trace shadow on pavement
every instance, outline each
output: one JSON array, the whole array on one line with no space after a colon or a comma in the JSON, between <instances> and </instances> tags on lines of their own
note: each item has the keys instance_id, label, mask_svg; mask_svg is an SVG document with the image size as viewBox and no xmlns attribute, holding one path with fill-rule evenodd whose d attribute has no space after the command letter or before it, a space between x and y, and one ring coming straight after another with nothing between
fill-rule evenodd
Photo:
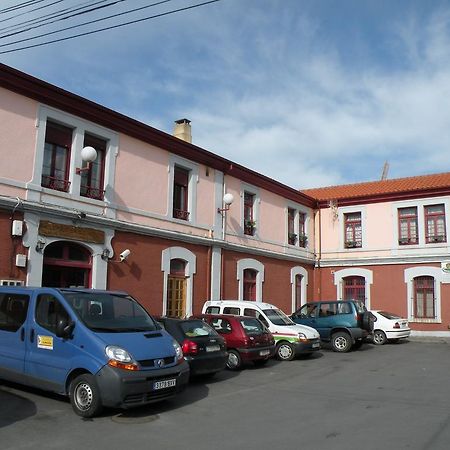
<instances>
[{"instance_id":1,"label":"shadow on pavement","mask_svg":"<svg viewBox=\"0 0 450 450\"><path fill-rule=\"evenodd\" d=\"M11 424L25 419L35 415L37 411L35 403L21 396L10 392L2 387L0 387L0 428L5 427Z\"/></svg>"}]
</instances>

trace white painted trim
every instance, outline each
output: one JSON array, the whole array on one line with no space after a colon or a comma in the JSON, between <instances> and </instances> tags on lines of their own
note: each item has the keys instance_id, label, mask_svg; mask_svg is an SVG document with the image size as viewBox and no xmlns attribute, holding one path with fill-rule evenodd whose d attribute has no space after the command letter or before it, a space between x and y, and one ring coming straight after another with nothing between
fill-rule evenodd
<instances>
[{"instance_id":1,"label":"white painted trim","mask_svg":"<svg viewBox=\"0 0 450 450\"><path fill-rule=\"evenodd\" d=\"M343 207L339 207L338 212L339 234L339 249L345 253L357 251L361 251L367 247L367 233L366 229L367 217L366 205L357 205L359 206ZM357 213L357 212L361 213L361 223L362 245L360 248L345 248L345 227L344 214Z\"/></svg>"},{"instance_id":2,"label":"white painted trim","mask_svg":"<svg viewBox=\"0 0 450 450\"><path fill-rule=\"evenodd\" d=\"M334 283L336 286L337 299L342 301L343 297L343 278L351 276L359 276L365 278L365 294L366 298L365 302L367 310L371 308L371 292L370 285L373 284L373 273L371 270L359 268L350 268L337 271L334 274Z\"/></svg>"},{"instance_id":3,"label":"white painted trim","mask_svg":"<svg viewBox=\"0 0 450 450\"><path fill-rule=\"evenodd\" d=\"M168 179L168 198L167 202L168 208L166 216L167 220L196 225L197 197L197 185L199 178L199 165L179 156L170 153L170 157L168 171L169 174ZM175 166L185 169L189 171L188 192L188 205L189 219L186 221L173 218L173 198L174 176L174 170Z\"/></svg>"},{"instance_id":4,"label":"white painted trim","mask_svg":"<svg viewBox=\"0 0 450 450\"><path fill-rule=\"evenodd\" d=\"M443 272L440 267L419 266L405 269L404 274L404 280L407 286L407 302L408 320L414 323L442 323L441 312L441 283L450 283L450 274ZM434 278L434 283L435 299L436 303L435 307L436 311L436 315L435 319L418 319L413 316L414 291L413 284L413 279L420 276L429 276Z\"/></svg>"},{"instance_id":5,"label":"white painted trim","mask_svg":"<svg viewBox=\"0 0 450 450\"><path fill-rule=\"evenodd\" d=\"M192 306L193 302L193 276L196 272L196 255L189 250L181 247L169 247L162 251L161 268L164 277L163 286L163 315L166 315L167 311L167 297L168 277L170 274L170 264L172 259L180 259L186 262L185 275L187 277L186 282L186 317L192 316L193 310Z\"/></svg>"},{"instance_id":6,"label":"white painted trim","mask_svg":"<svg viewBox=\"0 0 450 450\"><path fill-rule=\"evenodd\" d=\"M295 299L295 279L297 275L302 275L301 286L301 305L307 303L307 293L308 277L308 273L306 269L300 266L296 266L291 269L290 279L291 285L291 296L292 300L291 307L291 312L295 312L296 308Z\"/></svg>"},{"instance_id":7,"label":"white painted trim","mask_svg":"<svg viewBox=\"0 0 450 450\"><path fill-rule=\"evenodd\" d=\"M260 225L260 205L261 201L260 192L259 188L248 184L243 182L241 183L240 204L240 218L241 216L240 224L241 236L251 239L255 239L259 233ZM244 194L247 193L254 195L253 212L253 219L256 223L255 228L255 232L254 236L244 234Z\"/></svg>"},{"instance_id":8,"label":"white painted trim","mask_svg":"<svg viewBox=\"0 0 450 450\"><path fill-rule=\"evenodd\" d=\"M238 300L243 300L243 274L244 270L248 269L252 269L257 272L256 283L256 302L262 302L262 294L264 278L264 265L260 262L254 259L248 258L238 260L237 265L238 294Z\"/></svg>"}]
</instances>

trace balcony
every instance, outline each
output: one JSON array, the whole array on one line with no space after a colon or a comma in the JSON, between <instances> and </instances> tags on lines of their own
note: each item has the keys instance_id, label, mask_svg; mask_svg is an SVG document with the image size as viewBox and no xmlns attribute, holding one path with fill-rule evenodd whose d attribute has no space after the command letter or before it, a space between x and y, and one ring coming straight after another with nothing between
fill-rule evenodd
<instances>
[{"instance_id":1,"label":"balcony","mask_svg":"<svg viewBox=\"0 0 450 450\"><path fill-rule=\"evenodd\" d=\"M350 248L361 248L362 246L362 245L361 241L346 241L344 244L345 248L349 249Z\"/></svg>"},{"instance_id":2,"label":"balcony","mask_svg":"<svg viewBox=\"0 0 450 450\"><path fill-rule=\"evenodd\" d=\"M174 208L173 211L173 218L177 218L176 219L188 221L190 213L187 211Z\"/></svg>"},{"instance_id":3,"label":"balcony","mask_svg":"<svg viewBox=\"0 0 450 450\"><path fill-rule=\"evenodd\" d=\"M90 187L92 186L83 186L83 184L80 188L80 195L89 198L99 200L103 200L104 198L105 191L101 189Z\"/></svg>"},{"instance_id":4,"label":"balcony","mask_svg":"<svg viewBox=\"0 0 450 450\"><path fill-rule=\"evenodd\" d=\"M418 240L417 237L405 237L403 238L398 238L400 239L398 241L399 245L413 245L418 244Z\"/></svg>"},{"instance_id":5,"label":"balcony","mask_svg":"<svg viewBox=\"0 0 450 450\"><path fill-rule=\"evenodd\" d=\"M42 187L43 187L63 192L68 192L70 187L70 181L66 180L58 179L54 177L42 175L41 183Z\"/></svg>"},{"instance_id":6,"label":"balcony","mask_svg":"<svg viewBox=\"0 0 450 450\"><path fill-rule=\"evenodd\" d=\"M443 235L432 235L426 236L426 243L442 243L446 242L446 236L445 234Z\"/></svg>"}]
</instances>

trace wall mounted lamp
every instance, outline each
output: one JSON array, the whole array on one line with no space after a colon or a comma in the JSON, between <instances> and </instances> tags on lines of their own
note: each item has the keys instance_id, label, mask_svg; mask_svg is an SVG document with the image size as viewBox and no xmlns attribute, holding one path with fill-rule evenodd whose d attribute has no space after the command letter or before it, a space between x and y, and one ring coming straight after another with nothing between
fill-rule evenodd
<instances>
[{"instance_id":1,"label":"wall mounted lamp","mask_svg":"<svg viewBox=\"0 0 450 450\"><path fill-rule=\"evenodd\" d=\"M223 202L224 206L223 208L218 208L217 211L220 214L222 214L222 216L230 209L230 205L233 203L234 199L233 195L230 193L226 193L223 198Z\"/></svg>"},{"instance_id":2,"label":"wall mounted lamp","mask_svg":"<svg viewBox=\"0 0 450 450\"><path fill-rule=\"evenodd\" d=\"M94 148L90 146L87 146L82 149L81 153L81 157L83 162L87 162L87 166L80 168L76 168L76 174L81 175L84 171L88 171L90 168L91 163L97 158L97 152Z\"/></svg>"},{"instance_id":3,"label":"wall mounted lamp","mask_svg":"<svg viewBox=\"0 0 450 450\"><path fill-rule=\"evenodd\" d=\"M104 261L108 261L109 260L110 250L106 248L102 251L101 257Z\"/></svg>"}]
</instances>

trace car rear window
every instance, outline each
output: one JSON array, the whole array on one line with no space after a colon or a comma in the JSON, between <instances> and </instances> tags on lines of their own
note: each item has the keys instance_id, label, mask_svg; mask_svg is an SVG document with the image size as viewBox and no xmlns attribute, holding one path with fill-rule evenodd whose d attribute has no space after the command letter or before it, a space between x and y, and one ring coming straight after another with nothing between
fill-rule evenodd
<instances>
[{"instance_id":1,"label":"car rear window","mask_svg":"<svg viewBox=\"0 0 450 450\"><path fill-rule=\"evenodd\" d=\"M263 324L258 320L254 318L244 318L240 320L243 328L246 334L249 335L259 335L265 332Z\"/></svg>"},{"instance_id":2,"label":"car rear window","mask_svg":"<svg viewBox=\"0 0 450 450\"><path fill-rule=\"evenodd\" d=\"M355 303L357 310L357 312L361 314L367 311L367 310L364 303L361 301L356 301Z\"/></svg>"},{"instance_id":3,"label":"car rear window","mask_svg":"<svg viewBox=\"0 0 450 450\"><path fill-rule=\"evenodd\" d=\"M240 308L236 307L225 307L223 311L224 314L240 315Z\"/></svg>"},{"instance_id":4,"label":"car rear window","mask_svg":"<svg viewBox=\"0 0 450 450\"><path fill-rule=\"evenodd\" d=\"M389 312L383 311L378 311L379 314L388 319L401 319L401 317L395 314Z\"/></svg>"},{"instance_id":5,"label":"car rear window","mask_svg":"<svg viewBox=\"0 0 450 450\"><path fill-rule=\"evenodd\" d=\"M220 308L216 306L209 306L208 308L207 306L206 313L209 314L219 314L220 312Z\"/></svg>"},{"instance_id":6,"label":"car rear window","mask_svg":"<svg viewBox=\"0 0 450 450\"><path fill-rule=\"evenodd\" d=\"M185 321L180 323L180 326L183 332L186 337L214 336L218 336L215 330L207 324L200 320L196 320L194 321Z\"/></svg>"}]
</instances>

